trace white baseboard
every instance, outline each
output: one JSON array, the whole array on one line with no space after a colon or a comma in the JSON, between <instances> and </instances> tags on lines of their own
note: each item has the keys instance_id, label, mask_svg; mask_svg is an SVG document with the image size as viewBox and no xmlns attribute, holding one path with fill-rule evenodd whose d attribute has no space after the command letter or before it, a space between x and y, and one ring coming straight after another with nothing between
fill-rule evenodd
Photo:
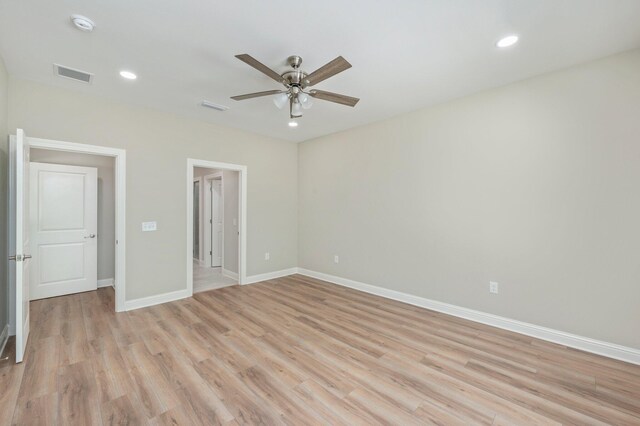
<instances>
[{"instance_id":1,"label":"white baseboard","mask_svg":"<svg viewBox=\"0 0 640 426\"><path fill-rule=\"evenodd\" d=\"M128 311L151 306L169 302L189 297L191 296L191 292L188 291L188 289L184 289L180 290L147 297L130 300L125 301L125 311Z\"/></svg>"},{"instance_id":2,"label":"white baseboard","mask_svg":"<svg viewBox=\"0 0 640 426\"><path fill-rule=\"evenodd\" d=\"M420 297L339 277L302 268L298 268L299 274L322 280L368 293L391 299L484 324L511 331L592 353L627 362L640 365L640 350L552 329L462 307Z\"/></svg>"},{"instance_id":3,"label":"white baseboard","mask_svg":"<svg viewBox=\"0 0 640 426\"><path fill-rule=\"evenodd\" d=\"M243 284L251 284L272 279L274 279L298 273L298 268L294 267L288 269L270 272L256 275L248 276Z\"/></svg>"},{"instance_id":4,"label":"white baseboard","mask_svg":"<svg viewBox=\"0 0 640 426\"><path fill-rule=\"evenodd\" d=\"M0 334L0 358L2 355L8 340L9 336L9 324L6 324L4 328Z\"/></svg>"},{"instance_id":5,"label":"white baseboard","mask_svg":"<svg viewBox=\"0 0 640 426\"><path fill-rule=\"evenodd\" d=\"M106 278L108 279L103 279L97 280L97 286L98 288L107 287L111 286L112 288L114 285L114 278Z\"/></svg>"},{"instance_id":6,"label":"white baseboard","mask_svg":"<svg viewBox=\"0 0 640 426\"><path fill-rule=\"evenodd\" d=\"M221 271L222 275L232 279L238 280L239 276L238 273L222 268Z\"/></svg>"}]
</instances>

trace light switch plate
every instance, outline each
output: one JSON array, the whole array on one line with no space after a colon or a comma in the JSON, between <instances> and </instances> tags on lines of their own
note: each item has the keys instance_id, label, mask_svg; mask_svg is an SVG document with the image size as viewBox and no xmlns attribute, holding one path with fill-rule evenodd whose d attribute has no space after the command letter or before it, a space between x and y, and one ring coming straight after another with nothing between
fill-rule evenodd
<instances>
[{"instance_id":1,"label":"light switch plate","mask_svg":"<svg viewBox=\"0 0 640 426\"><path fill-rule=\"evenodd\" d=\"M157 229L157 222L153 221L151 222L143 222L142 225L142 230L143 232L156 231Z\"/></svg>"}]
</instances>

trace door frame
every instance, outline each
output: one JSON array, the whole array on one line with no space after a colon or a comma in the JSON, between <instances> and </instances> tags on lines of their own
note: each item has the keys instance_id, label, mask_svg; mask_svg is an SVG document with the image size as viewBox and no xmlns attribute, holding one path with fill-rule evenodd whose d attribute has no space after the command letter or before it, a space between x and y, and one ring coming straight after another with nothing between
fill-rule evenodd
<instances>
[{"instance_id":1,"label":"door frame","mask_svg":"<svg viewBox=\"0 0 640 426\"><path fill-rule=\"evenodd\" d=\"M77 153L100 155L114 158L115 167L114 172L115 186L115 275L114 279L115 299L115 312L125 312L126 282L126 169L126 150L100 146L38 138L28 137L30 148L34 148ZM15 306L9 314L15 316Z\"/></svg>"},{"instance_id":2,"label":"door frame","mask_svg":"<svg viewBox=\"0 0 640 426\"><path fill-rule=\"evenodd\" d=\"M225 221L224 210L224 181L223 172L219 171L202 177L204 184L203 188L204 192L204 202L203 206L208 215L209 219L212 220L213 199L211 191L207 191L207 185L212 183L215 180L220 180L221 186L222 212L222 224L223 222L222 236L221 270L224 270L224 252L225 248L224 243L224 225ZM213 242L213 224L206 219L205 214L201 217L204 221L204 239L205 245L203 246L204 250L204 260L207 267L212 267L212 256L207 257L207 249L212 252Z\"/></svg>"},{"instance_id":3,"label":"door frame","mask_svg":"<svg viewBox=\"0 0 640 426\"><path fill-rule=\"evenodd\" d=\"M187 177L186 181L187 191L187 198L186 202L187 212L186 246L187 276L187 289L189 296L193 296L193 263L192 259L193 247L193 192L192 188L194 176L194 168L198 167L223 170L235 171L239 172L239 222L238 226L239 232L238 246L239 270L239 284L246 284L247 224L247 166L235 164L196 159L187 158Z\"/></svg>"}]
</instances>

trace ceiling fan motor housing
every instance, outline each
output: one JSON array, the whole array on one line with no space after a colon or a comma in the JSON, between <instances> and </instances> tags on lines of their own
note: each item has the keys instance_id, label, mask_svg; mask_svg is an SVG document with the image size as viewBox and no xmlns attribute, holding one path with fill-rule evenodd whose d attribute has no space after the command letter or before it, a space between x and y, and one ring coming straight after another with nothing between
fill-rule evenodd
<instances>
[{"instance_id":1,"label":"ceiling fan motor housing","mask_svg":"<svg viewBox=\"0 0 640 426\"><path fill-rule=\"evenodd\" d=\"M305 87L305 80L308 74L302 71L298 70L292 70L294 71L289 71L282 74L282 76L285 85L289 87L294 86Z\"/></svg>"},{"instance_id":2,"label":"ceiling fan motor housing","mask_svg":"<svg viewBox=\"0 0 640 426\"><path fill-rule=\"evenodd\" d=\"M301 70L300 67L302 63L302 57L295 55L288 57L287 62L293 69L292 71L288 71L282 74L283 82L287 87L297 86L304 88L309 84L305 80L308 74Z\"/></svg>"}]
</instances>

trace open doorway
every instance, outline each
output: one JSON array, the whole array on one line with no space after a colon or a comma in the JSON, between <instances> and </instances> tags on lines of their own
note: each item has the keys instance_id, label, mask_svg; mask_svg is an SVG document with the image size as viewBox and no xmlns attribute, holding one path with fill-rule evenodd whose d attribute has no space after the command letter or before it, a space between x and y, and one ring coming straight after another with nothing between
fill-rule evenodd
<instances>
[{"instance_id":1,"label":"open doorway","mask_svg":"<svg viewBox=\"0 0 640 426\"><path fill-rule=\"evenodd\" d=\"M30 265L30 300L94 290L100 287L113 287L115 279L115 161L113 157L91 154L67 152L33 148L30 152L30 230L32 259Z\"/></svg>"},{"instance_id":2,"label":"open doorway","mask_svg":"<svg viewBox=\"0 0 640 426\"><path fill-rule=\"evenodd\" d=\"M202 160L187 159L187 288L192 292L209 290L236 284L244 284L246 276L246 166Z\"/></svg>"},{"instance_id":3,"label":"open doorway","mask_svg":"<svg viewBox=\"0 0 640 426\"><path fill-rule=\"evenodd\" d=\"M30 311L31 267L34 254L43 260L42 253L35 252L49 249L60 241L50 242L34 249L30 236L32 229L31 204L50 206L48 216L36 223L36 231L74 231L81 235L82 241L60 243L62 249L47 259L48 273L43 277L52 284L62 280L72 282L81 270L79 256L85 254L84 249L78 248L86 241L97 245L97 231L92 233L85 224L85 213L80 214L73 208L73 217L66 217L72 205L79 205L79 200L88 197L86 192L69 201L63 192L75 187L82 188L88 180L73 175L93 175L97 181L97 171L95 167L71 166L74 170L69 169L53 179L38 183L39 194L46 194L47 199L31 198L31 152L37 149L66 153L89 154L113 158L114 226L115 247L114 252L113 284L115 295L115 311L120 312L125 310L125 242L126 238L125 225L126 152L121 149L28 137L22 129L16 129L16 135L10 136L9 177L9 203L8 274L10 286L10 304L11 334L15 334L16 349L15 356L16 362L22 362L29 334L30 324ZM32 164L45 164L58 173L62 165L36 162ZM70 256L75 263L70 266L60 262ZM49 184L53 182L59 193L50 189ZM42 263L38 274L42 277ZM59 178L64 182L55 182ZM82 201L83 209L87 206ZM97 188L94 195L97 199Z\"/></svg>"},{"instance_id":4,"label":"open doorway","mask_svg":"<svg viewBox=\"0 0 640 426\"><path fill-rule=\"evenodd\" d=\"M193 293L238 284L239 259L237 254L239 245L239 188L240 172L235 170L225 170L214 168L194 167L193 189Z\"/></svg>"}]
</instances>

